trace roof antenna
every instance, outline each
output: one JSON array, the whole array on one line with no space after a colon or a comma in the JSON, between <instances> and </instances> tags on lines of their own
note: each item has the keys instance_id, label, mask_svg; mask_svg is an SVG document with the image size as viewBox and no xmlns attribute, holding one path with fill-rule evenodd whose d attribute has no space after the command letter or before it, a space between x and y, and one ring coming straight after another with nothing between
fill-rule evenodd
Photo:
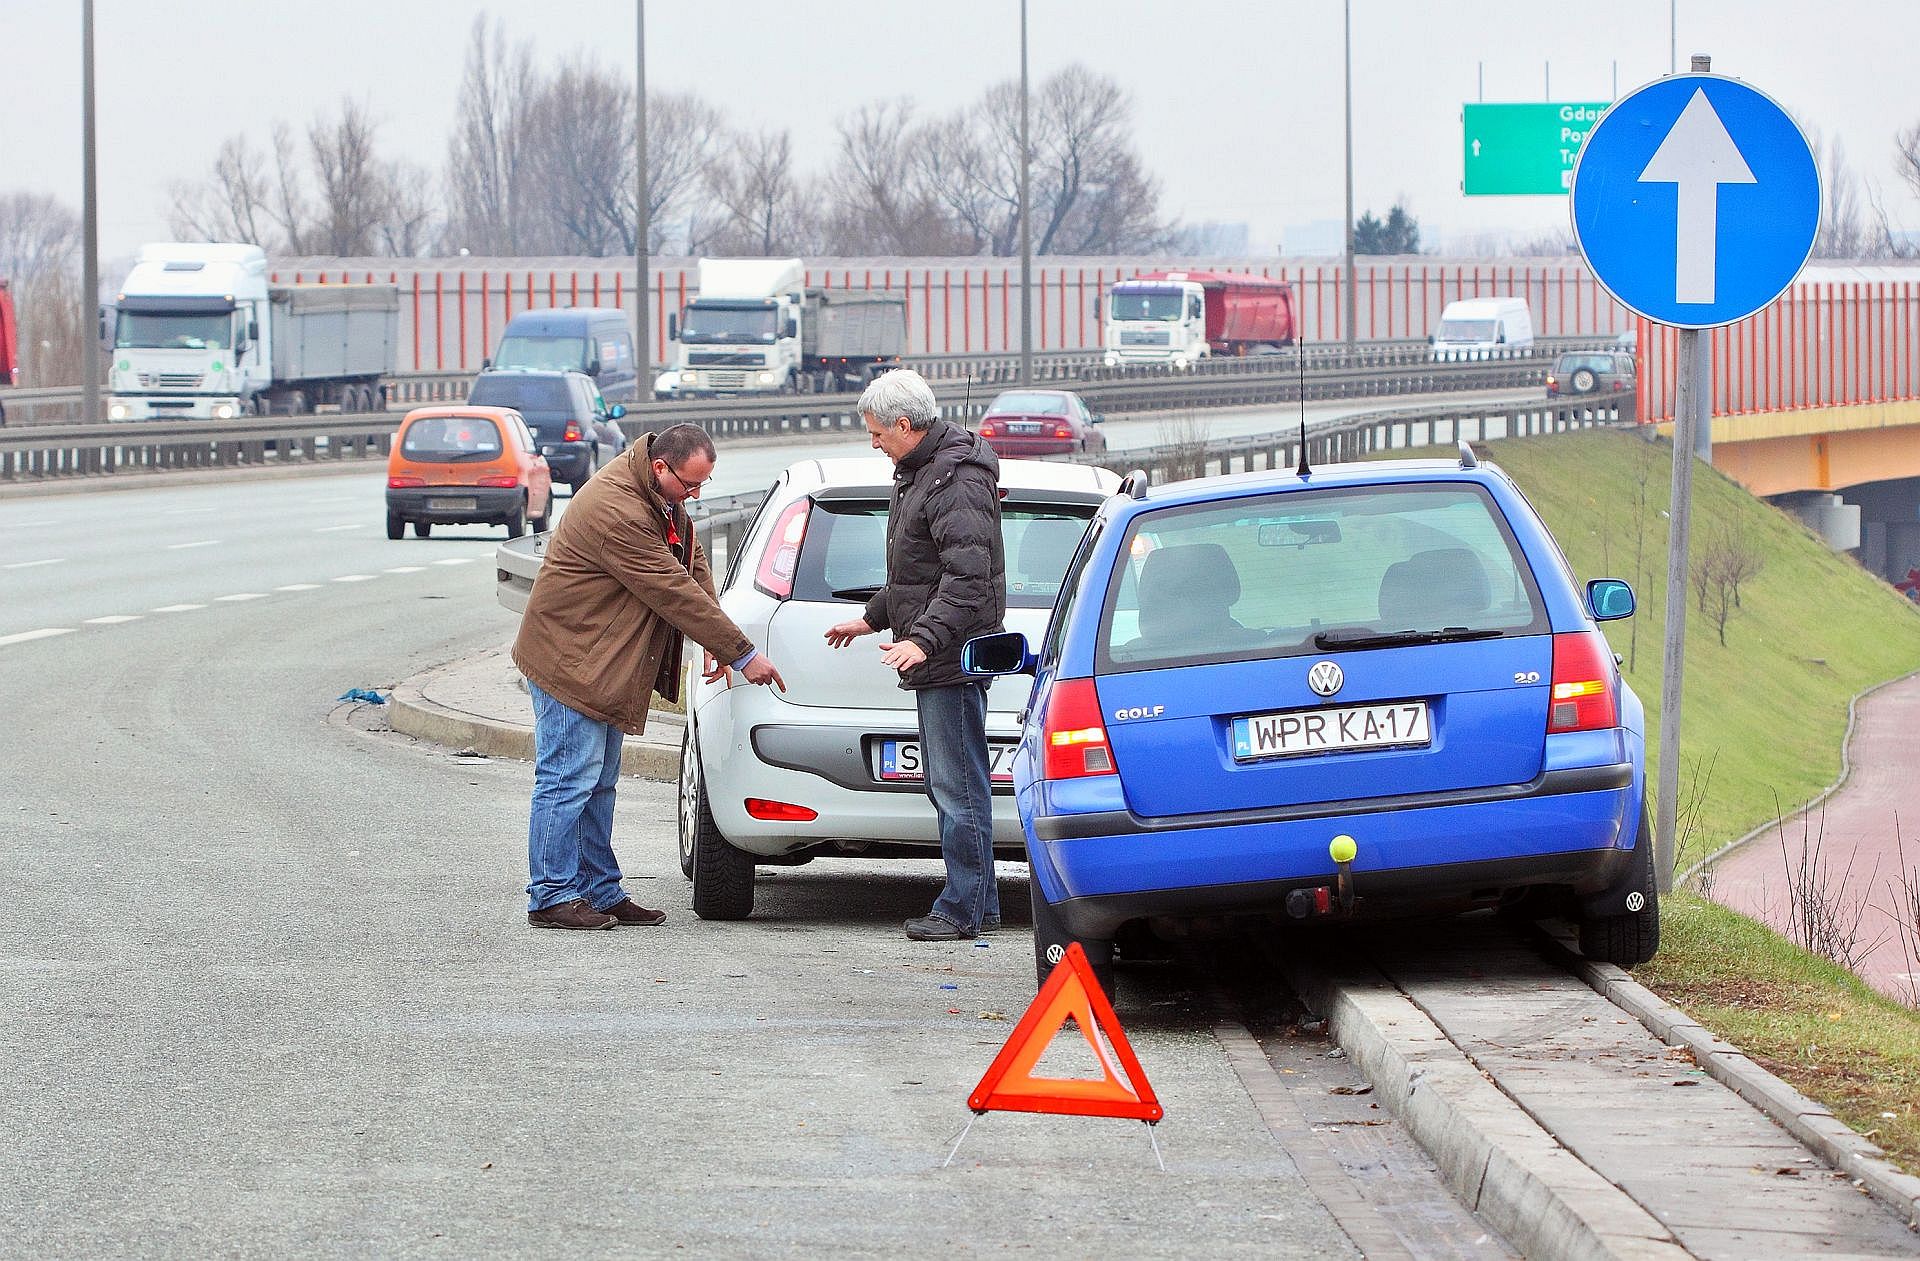
<instances>
[{"instance_id":1,"label":"roof antenna","mask_svg":"<svg viewBox=\"0 0 1920 1261\"><path fill-rule=\"evenodd\" d=\"M1305 404L1305 345L1303 337L1296 337L1295 346L1298 369L1298 391L1300 438L1299 460L1296 470L1297 476L1304 478L1311 474L1308 458L1306 411Z\"/></svg>"}]
</instances>

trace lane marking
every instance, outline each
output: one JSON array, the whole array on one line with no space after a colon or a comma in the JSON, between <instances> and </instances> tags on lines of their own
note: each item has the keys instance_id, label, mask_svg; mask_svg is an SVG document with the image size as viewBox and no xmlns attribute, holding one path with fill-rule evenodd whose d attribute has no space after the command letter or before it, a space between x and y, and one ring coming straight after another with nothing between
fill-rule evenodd
<instances>
[{"instance_id":1,"label":"lane marking","mask_svg":"<svg viewBox=\"0 0 1920 1261\"><path fill-rule=\"evenodd\" d=\"M295 592L317 590L321 584L307 583L295 583L276 587L275 591L286 592Z\"/></svg>"},{"instance_id":2,"label":"lane marking","mask_svg":"<svg viewBox=\"0 0 1920 1261\"><path fill-rule=\"evenodd\" d=\"M333 578L331 581L337 583L351 583L375 580L378 575L366 574L351 574Z\"/></svg>"},{"instance_id":3,"label":"lane marking","mask_svg":"<svg viewBox=\"0 0 1920 1261\"><path fill-rule=\"evenodd\" d=\"M215 507L197 507L193 508L181 508L164 510L164 515L189 515L209 513L216 511Z\"/></svg>"},{"instance_id":4,"label":"lane marking","mask_svg":"<svg viewBox=\"0 0 1920 1261\"><path fill-rule=\"evenodd\" d=\"M304 502L312 506L326 506L361 502L354 497L327 497L309 499Z\"/></svg>"},{"instance_id":5,"label":"lane marking","mask_svg":"<svg viewBox=\"0 0 1920 1261\"><path fill-rule=\"evenodd\" d=\"M421 566L400 566L390 568L383 570L384 573L395 574L406 574L420 572L425 568Z\"/></svg>"},{"instance_id":6,"label":"lane marking","mask_svg":"<svg viewBox=\"0 0 1920 1261\"><path fill-rule=\"evenodd\" d=\"M249 592L225 595L215 598L217 602L241 602L267 598L267 593L253 593Z\"/></svg>"},{"instance_id":7,"label":"lane marking","mask_svg":"<svg viewBox=\"0 0 1920 1261\"><path fill-rule=\"evenodd\" d=\"M9 523L9 528L19 529L45 527L59 524L56 520L50 519L46 520L39 520Z\"/></svg>"},{"instance_id":8,"label":"lane marking","mask_svg":"<svg viewBox=\"0 0 1920 1261\"><path fill-rule=\"evenodd\" d=\"M66 563L66 558L49 558L34 561L11 563L1 567L10 570L17 570Z\"/></svg>"},{"instance_id":9,"label":"lane marking","mask_svg":"<svg viewBox=\"0 0 1920 1261\"><path fill-rule=\"evenodd\" d=\"M466 557L437 559L431 563L442 566L461 565L473 563L474 558Z\"/></svg>"},{"instance_id":10,"label":"lane marking","mask_svg":"<svg viewBox=\"0 0 1920 1261\"><path fill-rule=\"evenodd\" d=\"M188 603L157 607L150 611L157 613L171 613L198 610L206 608L206 604Z\"/></svg>"},{"instance_id":11,"label":"lane marking","mask_svg":"<svg viewBox=\"0 0 1920 1261\"><path fill-rule=\"evenodd\" d=\"M43 628L0 637L0 646L54 637L74 632L74 628Z\"/></svg>"},{"instance_id":12,"label":"lane marking","mask_svg":"<svg viewBox=\"0 0 1920 1261\"><path fill-rule=\"evenodd\" d=\"M110 625L142 620L141 615L108 615L100 617L85 619L86 624L97 625Z\"/></svg>"},{"instance_id":13,"label":"lane marking","mask_svg":"<svg viewBox=\"0 0 1920 1261\"><path fill-rule=\"evenodd\" d=\"M352 523L316 528L313 532L324 533L363 529L366 523Z\"/></svg>"},{"instance_id":14,"label":"lane marking","mask_svg":"<svg viewBox=\"0 0 1920 1261\"><path fill-rule=\"evenodd\" d=\"M204 540L200 541L168 545L167 550L181 550L216 545L220 544L221 540Z\"/></svg>"}]
</instances>

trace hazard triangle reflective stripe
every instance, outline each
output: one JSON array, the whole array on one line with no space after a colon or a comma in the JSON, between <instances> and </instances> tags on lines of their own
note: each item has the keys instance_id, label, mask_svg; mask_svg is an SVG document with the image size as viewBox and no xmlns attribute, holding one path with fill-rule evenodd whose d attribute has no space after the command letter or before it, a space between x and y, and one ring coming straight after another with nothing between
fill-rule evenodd
<instances>
[{"instance_id":1,"label":"hazard triangle reflective stripe","mask_svg":"<svg viewBox=\"0 0 1920 1261\"><path fill-rule=\"evenodd\" d=\"M1082 948L1074 942L1065 953L969 1098L969 1106L977 1113L995 1110L1127 1118L1156 1123L1165 1115ZM1100 1063L1104 1079L1034 1077L1032 1071L1069 1018L1073 1019Z\"/></svg>"}]
</instances>

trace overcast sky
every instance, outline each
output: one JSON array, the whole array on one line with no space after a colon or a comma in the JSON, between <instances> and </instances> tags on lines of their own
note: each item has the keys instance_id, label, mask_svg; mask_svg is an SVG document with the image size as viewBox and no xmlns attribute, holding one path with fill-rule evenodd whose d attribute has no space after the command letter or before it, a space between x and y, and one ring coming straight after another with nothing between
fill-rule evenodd
<instances>
[{"instance_id":1,"label":"overcast sky","mask_svg":"<svg viewBox=\"0 0 1920 1261\"><path fill-rule=\"evenodd\" d=\"M440 0L255 0L215 6L171 0L96 0L102 253L110 258L164 237L170 183L205 177L221 139L242 130L263 144L276 117L300 124L349 95L372 106L384 152L441 167L470 20L482 10L504 17L510 37L531 39L545 62L585 48L613 67L632 64L632 0L549 0L513 6ZM1030 0L1030 58L1035 79L1076 60L1119 79L1132 91L1139 152L1162 183L1164 212L1187 221L1247 221L1261 253L1312 221L1338 222L1342 214L1341 12L1340 0ZM1526 101L1555 100L1605 100L1638 85L1669 69L1669 0L1353 0L1356 207L1383 209L1403 195L1430 236L1509 227L1543 231L1566 226L1565 199L1462 197L1459 105L1477 99L1482 65L1486 101ZM650 85L699 92L744 126L789 126L806 165L818 170L832 154L832 120L865 101L903 93L940 112L973 101L992 80L1018 74L1018 0L653 0L648 4ZM1920 42L1920 1L1846 0L1822 8L1788 0L1677 0L1680 67L1697 51L1841 141L1860 176L1882 187L1899 221L1920 229L1920 203L1893 177L1893 133L1920 120L1910 61ZM77 207L80 199L80 5L72 0L0 0L0 188L53 192Z\"/></svg>"}]
</instances>

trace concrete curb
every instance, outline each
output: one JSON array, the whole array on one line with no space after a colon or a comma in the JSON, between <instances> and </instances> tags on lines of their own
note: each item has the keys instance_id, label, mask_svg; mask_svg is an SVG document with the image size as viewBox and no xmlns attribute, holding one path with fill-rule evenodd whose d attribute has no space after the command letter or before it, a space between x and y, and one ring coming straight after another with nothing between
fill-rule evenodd
<instances>
[{"instance_id":1,"label":"concrete curb","mask_svg":"<svg viewBox=\"0 0 1920 1261\"><path fill-rule=\"evenodd\" d=\"M1556 933L1546 932L1548 952L1613 1004L1632 1015L1668 1046L1686 1046L1701 1069L1771 1118L1796 1139L1894 1211L1910 1229L1920 1230L1920 1178L1904 1173L1888 1160L1883 1151L1823 1107L1753 1061L1737 1048L1715 1036L1682 1011L1632 979L1622 968L1584 959Z\"/></svg>"},{"instance_id":2,"label":"concrete curb","mask_svg":"<svg viewBox=\"0 0 1920 1261\"><path fill-rule=\"evenodd\" d=\"M534 731L530 723L514 722L495 715L476 713L435 699L428 693L452 671L470 666L473 658L433 669L395 685L388 701L388 722L392 730L451 748L472 748L488 756L535 761ZM649 718L649 731L641 737L626 736L622 753L622 775L668 782L678 780L684 721L679 715L656 713ZM490 658L499 652L495 650L477 656Z\"/></svg>"},{"instance_id":3,"label":"concrete curb","mask_svg":"<svg viewBox=\"0 0 1920 1261\"><path fill-rule=\"evenodd\" d=\"M1282 965L1294 987L1329 1022L1330 1033L1373 1085L1378 1096L1435 1161L1448 1188L1474 1211L1481 1213L1524 1255L1567 1259L1632 1258L1681 1259L1689 1255L1650 1212L1567 1150L1517 1104L1495 1086L1418 1006L1384 977L1370 970L1331 969L1322 974L1289 960Z\"/></svg>"}]
</instances>

